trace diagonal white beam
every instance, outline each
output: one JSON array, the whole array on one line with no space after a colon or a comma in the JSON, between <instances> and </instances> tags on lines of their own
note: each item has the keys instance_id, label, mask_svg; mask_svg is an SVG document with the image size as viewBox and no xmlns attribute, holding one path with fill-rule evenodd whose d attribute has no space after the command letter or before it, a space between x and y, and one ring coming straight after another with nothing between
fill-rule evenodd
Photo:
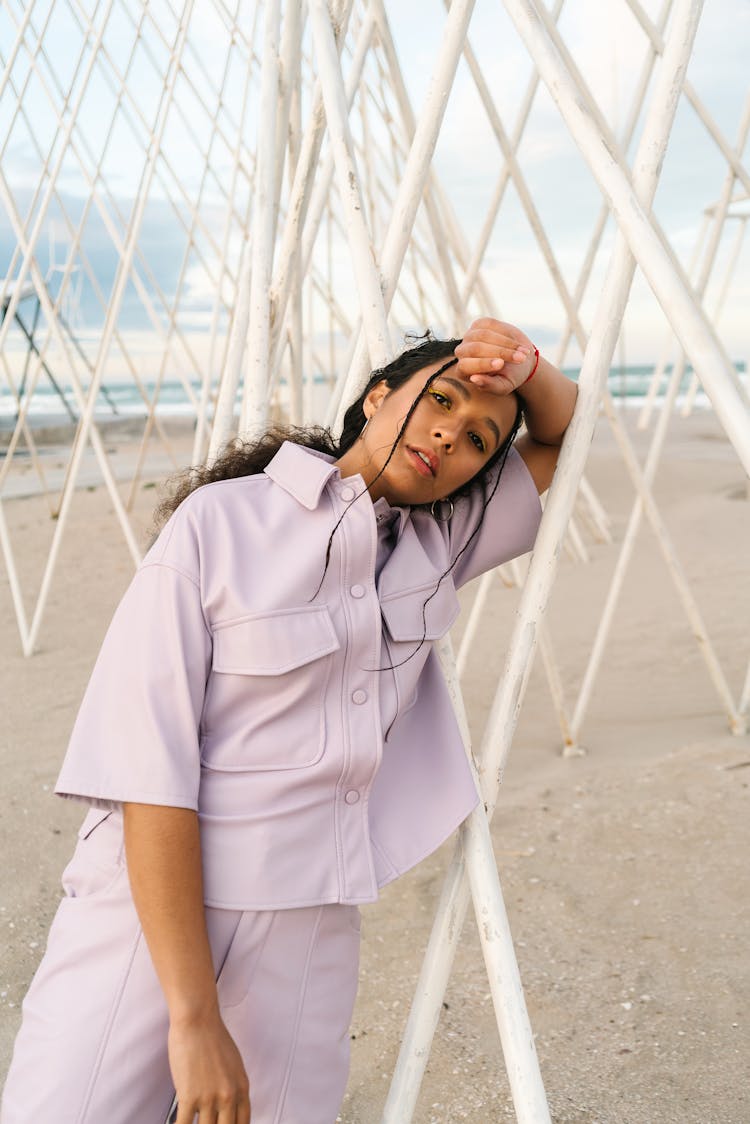
<instances>
[{"instance_id":1,"label":"diagonal white beam","mask_svg":"<svg viewBox=\"0 0 750 1124\"><path fill-rule=\"evenodd\" d=\"M434 150L474 5L475 0L454 0L445 27L436 63L420 118L420 127L414 138L399 189L380 260L380 267L386 311L390 308L416 215L428 175ZM344 411L342 404L353 396L366 371L367 355L366 337L360 328L350 368L330 406L336 428L340 427Z\"/></svg>"},{"instance_id":2,"label":"diagonal white beam","mask_svg":"<svg viewBox=\"0 0 750 1124\"><path fill-rule=\"evenodd\" d=\"M618 224L647 280L700 377L717 415L749 474L750 470L750 419L747 402L736 380L734 369L692 290L655 219L650 218L640 203L625 171L596 125L596 117L555 51L532 0L504 0L505 6L541 74L571 134L610 205Z\"/></svg>"},{"instance_id":3,"label":"diagonal white beam","mask_svg":"<svg viewBox=\"0 0 750 1124\"><path fill-rule=\"evenodd\" d=\"M310 0L310 21L327 120L329 138L332 149L339 197L342 204L346 231L364 325L370 365L374 368L383 366L390 357L391 351L386 312L377 267L364 217L364 204L360 189L360 176L354 155L352 138L348 122L348 102L326 0Z\"/></svg>"},{"instance_id":4,"label":"diagonal white beam","mask_svg":"<svg viewBox=\"0 0 750 1124\"><path fill-rule=\"evenodd\" d=\"M301 143L288 203L286 218L282 231L277 257L277 264L271 287L273 342L276 347L283 332L284 319L298 260L300 275L305 276L308 258L300 247L302 233L306 236L311 225L313 231L310 250L316 238L328 194L333 171L333 160L329 150L326 155L322 170L317 167L326 125L324 105L318 81L314 95L313 104ZM348 106L352 104L371 39L375 18L369 14L359 31L352 64L346 83ZM333 13L339 29L337 45L341 51L351 12L353 0L340 0L338 10Z\"/></svg>"},{"instance_id":5,"label":"diagonal white beam","mask_svg":"<svg viewBox=\"0 0 750 1124\"><path fill-rule=\"evenodd\" d=\"M683 86L685 95L704 126L716 144L727 163L748 192L750 192L750 175L716 123L688 78ZM637 0L627 0L628 5L636 18L656 49L661 53L664 46L663 37Z\"/></svg>"},{"instance_id":6,"label":"diagonal white beam","mask_svg":"<svg viewBox=\"0 0 750 1124\"><path fill-rule=\"evenodd\" d=\"M251 436L257 436L266 428L269 404L267 395L270 334L270 306L268 296L272 272L277 217L276 190L276 128L281 64L279 55L281 0L266 0L264 7L264 45L258 120L258 135L253 204L249 316L247 328L247 357L243 388L243 402L240 419L240 431Z\"/></svg>"},{"instance_id":7,"label":"diagonal white beam","mask_svg":"<svg viewBox=\"0 0 750 1124\"><path fill-rule=\"evenodd\" d=\"M29 634L29 651L33 650L40 626L74 490L81 459L89 435L96 433L91 427L96 399L129 275L136 243L144 213L150 185L153 179L155 166L179 69L192 7L192 0L188 0L183 10L182 18L178 26L172 54L155 121L153 141L144 169L137 203L129 230L123 257L120 261L110 304L102 335L96 364L89 389L86 409L80 421L65 483L60 510L43 576L37 603Z\"/></svg>"},{"instance_id":8,"label":"diagonal white beam","mask_svg":"<svg viewBox=\"0 0 750 1124\"><path fill-rule=\"evenodd\" d=\"M611 264L598 305L578 382L578 399L549 494L523 593L505 671L491 710L480 756L480 768L487 812L491 817L532 665L537 637L553 581L565 529L572 513L635 268L634 261L623 234L618 234ZM449 866L384 1113L383 1124L404 1124L411 1121L468 902L464 863L459 846ZM637 183L646 207L653 198L701 8L694 0L679 0L635 163ZM486 812L481 805L466 822L466 833L482 829L475 821ZM546 52L543 57L533 57L546 81L550 77L544 68L548 60ZM568 75L556 60L552 72L560 82ZM543 28L537 24L538 34L549 47Z\"/></svg>"},{"instance_id":9,"label":"diagonal white beam","mask_svg":"<svg viewBox=\"0 0 750 1124\"><path fill-rule=\"evenodd\" d=\"M17 306L18 299L31 266L32 258L48 212L50 201L60 175L67 152L67 148L82 106L83 100L96 64L97 52L103 37L114 0L108 0L90 51L90 56L78 86L76 97L72 105L63 107L66 111L61 120L61 135L57 141L58 154L54 161L48 160L45 169L48 179L32 229L28 236L28 250L24 257L16 279L17 285L13 292L7 309L5 321L0 326L0 349L4 345L5 339ZM84 43L77 65L81 65L86 48Z\"/></svg>"}]
</instances>

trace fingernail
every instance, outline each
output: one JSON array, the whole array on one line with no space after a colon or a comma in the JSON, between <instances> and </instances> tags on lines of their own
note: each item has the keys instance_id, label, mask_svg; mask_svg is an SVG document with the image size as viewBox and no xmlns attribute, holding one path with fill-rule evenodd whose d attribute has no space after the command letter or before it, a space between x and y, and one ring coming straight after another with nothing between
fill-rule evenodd
<instances>
[{"instance_id":1,"label":"fingernail","mask_svg":"<svg viewBox=\"0 0 750 1124\"><path fill-rule=\"evenodd\" d=\"M520 348L515 350L512 357L514 359L525 359L528 355L528 351Z\"/></svg>"},{"instance_id":2,"label":"fingernail","mask_svg":"<svg viewBox=\"0 0 750 1124\"><path fill-rule=\"evenodd\" d=\"M501 358L492 360L491 366L495 369L499 369L503 366L504 362Z\"/></svg>"}]
</instances>

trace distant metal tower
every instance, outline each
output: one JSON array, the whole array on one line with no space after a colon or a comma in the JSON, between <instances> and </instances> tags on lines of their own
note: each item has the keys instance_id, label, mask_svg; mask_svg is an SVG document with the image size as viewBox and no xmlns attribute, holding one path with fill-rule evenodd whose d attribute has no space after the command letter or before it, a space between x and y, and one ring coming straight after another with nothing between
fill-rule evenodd
<instances>
[{"instance_id":1,"label":"distant metal tower","mask_svg":"<svg viewBox=\"0 0 750 1124\"><path fill-rule=\"evenodd\" d=\"M548 499L506 664L476 760L483 801L464 826L451 862L383 1121L402 1124L412 1118L466 908L473 900L518 1121L537 1124L549 1119L489 837L489 825L539 637L567 752L575 751L639 523L645 514L661 548L732 730L743 730L750 701L750 672L736 702L654 500L652 486L686 365L690 363L743 466L750 474L750 424L746 394L715 330L743 245L750 177L745 162L750 100L732 144L686 77L702 5L694 0L663 0L654 21L637 0L616 0L642 30L642 55L626 120L615 135L562 32L563 0L505 0L490 58L495 67L523 58L531 67L506 123L484 42L472 45L475 0L449 0L425 95L415 111L404 77L404 46L396 44L385 0L191 0L151 4L138 0L2 0L0 7L0 203L15 244L0 282L0 367L15 416L0 474L0 539L24 652L34 652L84 457L95 458L134 563L141 555L128 513L154 437L175 460L159 410L167 382L178 380L196 422L192 461L210 458L233 434L261 432L272 415L334 425L367 371L387 361L404 326L459 333L472 316L512 304L513 284L500 291L488 265L508 239L499 222L514 205L537 250L539 275L560 313L558 343L549 353L561 364L574 346L583 357L578 407ZM561 545L585 560L584 529L599 540L609 537L607 518L583 472L596 418L603 406L634 487L634 508L576 705L567 708L543 619ZM706 217L704 239L688 276L651 208L680 99L699 115L706 146L719 154L726 174ZM525 165L524 144L535 141L538 106L553 100L561 133L582 162L598 204L579 272L569 280ZM647 462L641 466L607 388L607 377L637 266L662 309L668 331L641 422L659 407ZM435 159L458 72L471 78L467 137L480 115L496 146L485 157L498 175L472 239L465 232ZM56 520L30 621L24 607L22 541L11 542L4 511L24 445ZM112 379L135 385L144 405L141 450L125 497L99 431ZM77 421L60 489L49 487L29 414L45 386ZM738 231L710 317L703 304L731 222ZM491 574L481 581L467 635L478 626ZM448 644L442 652L460 716L463 708ZM660 399L672 338L678 355ZM605 231L610 218L618 230L611 249ZM501 576L518 584L521 572L511 566Z\"/></svg>"}]
</instances>

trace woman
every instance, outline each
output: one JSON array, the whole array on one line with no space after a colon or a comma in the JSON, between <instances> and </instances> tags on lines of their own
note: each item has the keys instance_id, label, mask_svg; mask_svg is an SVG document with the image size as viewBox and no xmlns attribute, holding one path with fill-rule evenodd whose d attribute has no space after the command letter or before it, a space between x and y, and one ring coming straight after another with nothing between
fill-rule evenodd
<instances>
[{"instance_id":1,"label":"woman","mask_svg":"<svg viewBox=\"0 0 750 1124\"><path fill-rule=\"evenodd\" d=\"M47 951L29 991L3 1100L2 1124L163 1124L176 1089L178 1124L247 1124L279 1124L333 1124L347 1082L349 1021L356 993L360 904L441 844L478 800L432 645L457 616L456 586L532 546L540 516L538 494L549 485L577 389L514 326L482 318L458 341L426 341L374 374L347 412L339 444L323 430L272 432L254 445L230 446L212 467L191 471L160 511L170 519L148 552L112 620L76 722L56 791L91 804L63 882L66 891L51 930ZM523 411L527 432L513 445Z\"/></svg>"}]
</instances>

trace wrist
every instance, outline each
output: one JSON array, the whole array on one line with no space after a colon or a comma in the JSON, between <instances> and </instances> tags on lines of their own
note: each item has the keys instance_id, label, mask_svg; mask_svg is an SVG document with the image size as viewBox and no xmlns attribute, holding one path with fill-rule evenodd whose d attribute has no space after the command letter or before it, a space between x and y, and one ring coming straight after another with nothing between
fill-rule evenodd
<instances>
[{"instance_id":1,"label":"wrist","mask_svg":"<svg viewBox=\"0 0 750 1124\"><path fill-rule=\"evenodd\" d=\"M532 345L534 354L534 362L530 373L521 385L525 385L533 378L537 371L540 359L540 353L538 348Z\"/></svg>"},{"instance_id":2,"label":"wrist","mask_svg":"<svg viewBox=\"0 0 750 1124\"><path fill-rule=\"evenodd\" d=\"M182 1030L205 1028L214 1024L220 1020L220 1010L215 985L212 991L203 996L180 996L168 1001L169 1022L172 1028Z\"/></svg>"}]
</instances>

